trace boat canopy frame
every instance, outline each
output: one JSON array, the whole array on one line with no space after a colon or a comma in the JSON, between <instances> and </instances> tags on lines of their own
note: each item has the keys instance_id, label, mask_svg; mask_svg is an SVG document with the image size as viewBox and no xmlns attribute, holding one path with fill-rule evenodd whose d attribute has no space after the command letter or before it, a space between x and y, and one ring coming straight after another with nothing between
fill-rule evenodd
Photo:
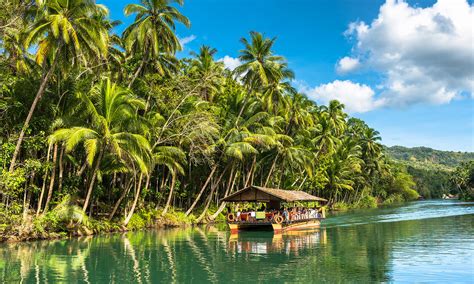
<instances>
[{"instance_id":1,"label":"boat canopy frame","mask_svg":"<svg viewBox=\"0 0 474 284\"><path fill-rule=\"evenodd\" d=\"M220 200L222 201L229 202L287 202L327 202L328 200L318 197L314 196L303 191L285 190L281 189L269 188L257 186L252 185L236 192Z\"/></svg>"}]
</instances>

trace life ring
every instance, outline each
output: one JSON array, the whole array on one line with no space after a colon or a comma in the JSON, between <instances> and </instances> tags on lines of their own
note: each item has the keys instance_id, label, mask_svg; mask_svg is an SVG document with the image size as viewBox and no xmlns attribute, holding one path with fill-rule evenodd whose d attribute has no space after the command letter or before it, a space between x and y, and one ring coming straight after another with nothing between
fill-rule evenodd
<instances>
[{"instance_id":1,"label":"life ring","mask_svg":"<svg viewBox=\"0 0 474 284\"><path fill-rule=\"evenodd\" d=\"M235 215L233 213L229 213L227 216L227 220L230 222L234 222L236 219Z\"/></svg>"},{"instance_id":2,"label":"life ring","mask_svg":"<svg viewBox=\"0 0 474 284\"><path fill-rule=\"evenodd\" d=\"M274 218L275 222L275 223L280 224L283 222L284 218L280 215L279 215Z\"/></svg>"}]
</instances>

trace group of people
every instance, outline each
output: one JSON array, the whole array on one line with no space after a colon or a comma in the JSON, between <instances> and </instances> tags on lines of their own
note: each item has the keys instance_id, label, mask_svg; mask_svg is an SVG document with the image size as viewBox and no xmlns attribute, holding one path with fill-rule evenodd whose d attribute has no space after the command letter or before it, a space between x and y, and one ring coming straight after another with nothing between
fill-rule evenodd
<instances>
[{"instance_id":1,"label":"group of people","mask_svg":"<svg viewBox=\"0 0 474 284\"><path fill-rule=\"evenodd\" d=\"M314 218L319 218L322 216L316 208L311 208L293 207L293 208L289 210L285 207L282 212L282 216L284 217L285 221L289 221L302 220Z\"/></svg>"},{"instance_id":2,"label":"group of people","mask_svg":"<svg viewBox=\"0 0 474 284\"><path fill-rule=\"evenodd\" d=\"M246 221L250 222L261 221L266 221L270 222L277 216L282 216L285 221L293 221L310 219L315 218L321 218L322 216L317 208L311 208L295 207L287 208L285 207L278 210L267 210L266 211L264 207L257 211L252 210L248 211L236 211L236 221Z\"/></svg>"}]
</instances>

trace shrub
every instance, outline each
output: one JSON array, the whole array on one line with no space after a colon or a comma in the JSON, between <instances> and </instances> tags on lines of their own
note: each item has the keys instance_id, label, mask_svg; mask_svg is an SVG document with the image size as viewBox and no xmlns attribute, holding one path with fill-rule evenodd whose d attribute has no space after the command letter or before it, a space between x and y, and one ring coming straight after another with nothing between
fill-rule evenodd
<instances>
[{"instance_id":1,"label":"shrub","mask_svg":"<svg viewBox=\"0 0 474 284\"><path fill-rule=\"evenodd\" d=\"M127 228L130 230L136 230L145 228L147 224L146 225L146 220L142 218L143 217L139 214L133 214L128 224L127 223Z\"/></svg>"},{"instance_id":2,"label":"shrub","mask_svg":"<svg viewBox=\"0 0 474 284\"><path fill-rule=\"evenodd\" d=\"M357 207L362 208L376 208L377 206L377 199L374 197L370 195L366 195L358 202Z\"/></svg>"},{"instance_id":3,"label":"shrub","mask_svg":"<svg viewBox=\"0 0 474 284\"><path fill-rule=\"evenodd\" d=\"M391 194L383 203L384 205L388 205L392 204L399 203L403 202L404 200L403 196L400 194Z\"/></svg>"}]
</instances>

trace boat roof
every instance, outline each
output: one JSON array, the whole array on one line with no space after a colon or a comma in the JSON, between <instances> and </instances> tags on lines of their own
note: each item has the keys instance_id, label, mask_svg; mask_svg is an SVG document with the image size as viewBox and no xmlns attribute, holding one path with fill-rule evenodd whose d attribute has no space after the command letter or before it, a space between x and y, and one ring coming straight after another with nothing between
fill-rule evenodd
<instances>
[{"instance_id":1,"label":"boat roof","mask_svg":"<svg viewBox=\"0 0 474 284\"><path fill-rule=\"evenodd\" d=\"M222 199L222 201L231 202L259 202L280 201L284 202L305 201L314 201L327 202L326 199L314 196L303 191L285 190L281 189L269 188L257 186L249 186L234 193Z\"/></svg>"}]
</instances>

